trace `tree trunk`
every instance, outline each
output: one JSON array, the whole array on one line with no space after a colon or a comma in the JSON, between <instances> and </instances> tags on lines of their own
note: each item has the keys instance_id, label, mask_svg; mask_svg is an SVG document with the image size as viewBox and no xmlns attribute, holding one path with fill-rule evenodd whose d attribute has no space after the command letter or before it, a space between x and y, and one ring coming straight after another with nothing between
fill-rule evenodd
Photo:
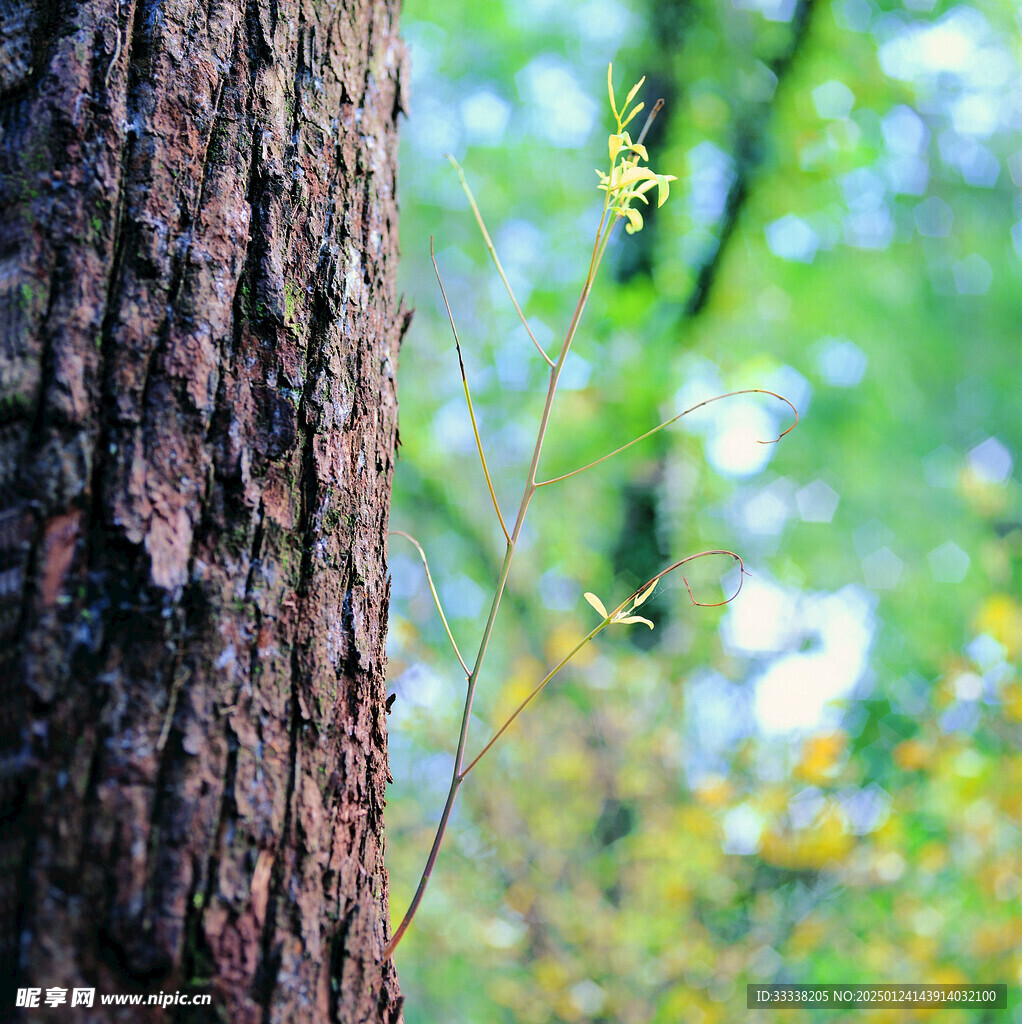
<instances>
[{"instance_id":1,"label":"tree trunk","mask_svg":"<svg viewBox=\"0 0 1022 1024\"><path fill-rule=\"evenodd\" d=\"M382 832L386 760L384 648L388 595L385 544L396 437L395 361L405 318L396 306L396 133L404 56L397 34L397 0L209 0L0 0L0 309L0 676L0 936L5 946L4 985L42 988L42 1006L20 1019L63 1021L396 1021L402 1007L393 966L379 960L389 926ZM212 1007L102 1007L102 995L167 993L212 994ZM75 987L96 989L93 1008L70 1007ZM68 990L64 1004L44 1006L48 988ZM4 991L0 1017L13 1012L15 994Z\"/></svg>"}]
</instances>

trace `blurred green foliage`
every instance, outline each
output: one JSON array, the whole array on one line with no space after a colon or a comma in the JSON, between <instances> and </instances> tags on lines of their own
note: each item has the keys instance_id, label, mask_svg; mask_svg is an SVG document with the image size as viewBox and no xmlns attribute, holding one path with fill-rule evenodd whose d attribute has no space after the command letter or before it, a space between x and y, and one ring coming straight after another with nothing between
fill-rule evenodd
<instances>
[{"instance_id":1,"label":"blurred green foliage","mask_svg":"<svg viewBox=\"0 0 1022 1024\"><path fill-rule=\"evenodd\" d=\"M602 198L592 169L606 162L605 67L612 58L619 87L647 74L646 100L668 100L647 142L655 166L680 178L640 236L616 238L574 347L542 466L552 476L598 457L695 401L735 387L769 387L793 399L804 419L778 446L758 445L787 425L785 408L760 395L719 403L595 470L540 492L534 500L478 699L470 755L556 659L596 622L583 590L614 604L671 560L708 546L739 550L753 576L727 609L693 608L679 579L643 607L658 628L608 631L529 710L467 782L423 907L397 954L409 1022L814 1020L814 1011L745 1011L747 982L1003 981L1014 987L1007 1013L928 1012L928 1020L1022 1020L1022 751L1022 517L1016 462L1021 451L1022 105L1018 7L1010 2L744 0L461 3L409 0L403 19L415 69L401 174L404 289L418 312L400 357L401 449L392 522L422 541L463 652L474 653L503 551L463 405L456 355L428 259L430 234L458 324L491 470L505 513L517 507L547 373L505 297L444 151L462 162L518 296L539 338L553 351L572 314ZM392 540L391 673L395 690L387 835L394 917L403 913L424 861L449 780L463 687L413 550ZM719 584L707 573L692 584L709 598ZM874 1011L875 1024L925 1015Z\"/></svg>"}]
</instances>

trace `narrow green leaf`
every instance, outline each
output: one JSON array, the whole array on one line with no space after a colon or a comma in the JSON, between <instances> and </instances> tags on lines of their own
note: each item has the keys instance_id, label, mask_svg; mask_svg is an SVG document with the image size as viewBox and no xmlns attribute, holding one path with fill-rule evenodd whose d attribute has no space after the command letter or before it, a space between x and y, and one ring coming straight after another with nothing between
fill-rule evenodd
<instances>
[{"instance_id":1,"label":"narrow green leaf","mask_svg":"<svg viewBox=\"0 0 1022 1024\"><path fill-rule=\"evenodd\" d=\"M627 95L624 106L625 110L626 109L645 81L645 76L643 76L632 88Z\"/></svg>"},{"instance_id":2,"label":"narrow green leaf","mask_svg":"<svg viewBox=\"0 0 1022 1024\"><path fill-rule=\"evenodd\" d=\"M652 630L654 627L654 623L648 619L641 616L626 616L613 621L618 624L644 623Z\"/></svg>"},{"instance_id":3,"label":"narrow green leaf","mask_svg":"<svg viewBox=\"0 0 1022 1024\"><path fill-rule=\"evenodd\" d=\"M658 186L658 208L662 206L667 200L669 196L669 182L677 178L672 175L663 175L657 174L656 178Z\"/></svg>"},{"instance_id":4,"label":"narrow green leaf","mask_svg":"<svg viewBox=\"0 0 1022 1024\"><path fill-rule=\"evenodd\" d=\"M620 121L620 127L623 129L644 107L644 103L640 103Z\"/></svg>"},{"instance_id":5,"label":"narrow green leaf","mask_svg":"<svg viewBox=\"0 0 1022 1024\"><path fill-rule=\"evenodd\" d=\"M611 109L616 119L620 124L620 119L617 110L614 96L614 92L612 82L612 63L608 63L607 82L608 92Z\"/></svg>"}]
</instances>

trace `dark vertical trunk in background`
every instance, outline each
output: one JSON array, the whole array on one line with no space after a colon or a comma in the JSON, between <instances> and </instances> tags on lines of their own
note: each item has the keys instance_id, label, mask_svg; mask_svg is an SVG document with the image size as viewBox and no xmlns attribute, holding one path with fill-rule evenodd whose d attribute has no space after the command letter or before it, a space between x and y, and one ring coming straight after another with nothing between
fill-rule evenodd
<instances>
[{"instance_id":1,"label":"dark vertical trunk in background","mask_svg":"<svg viewBox=\"0 0 1022 1024\"><path fill-rule=\"evenodd\" d=\"M11 987L95 987L95 1007L35 1009L21 1020L390 1021L401 1018L394 968L378 959L389 925L381 830L386 763L384 644L388 590L384 557L396 428L395 364L402 320L393 292L396 255L395 150L403 49L397 35L397 0L0 0L0 740L0 940L4 945L2 1018L14 1013ZM100 995L177 991L213 993L213 1009L100 1008Z\"/></svg>"}]
</instances>

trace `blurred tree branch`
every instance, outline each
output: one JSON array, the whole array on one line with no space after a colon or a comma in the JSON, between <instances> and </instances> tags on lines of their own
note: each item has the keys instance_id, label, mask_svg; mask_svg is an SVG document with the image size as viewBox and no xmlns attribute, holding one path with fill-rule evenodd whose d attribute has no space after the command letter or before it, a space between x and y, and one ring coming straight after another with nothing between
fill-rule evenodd
<instances>
[{"instance_id":1,"label":"blurred tree branch","mask_svg":"<svg viewBox=\"0 0 1022 1024\"><path fill-rule=\"evenodd\" d=\"M765 158L766 138L772 118L771 114L784 81L808 35L811 14L815 0L798 0L793 16L789 46L767 64L777 81L770 99L760 103L749 103L736 114L733 150L735 172L716 231L716 243L708 257L700 266L690 295L685 304L684 313L686 317L695 317L705 306L722 260L723 254L749 196L752 183Z\"/></svg>"}]
</instances>

